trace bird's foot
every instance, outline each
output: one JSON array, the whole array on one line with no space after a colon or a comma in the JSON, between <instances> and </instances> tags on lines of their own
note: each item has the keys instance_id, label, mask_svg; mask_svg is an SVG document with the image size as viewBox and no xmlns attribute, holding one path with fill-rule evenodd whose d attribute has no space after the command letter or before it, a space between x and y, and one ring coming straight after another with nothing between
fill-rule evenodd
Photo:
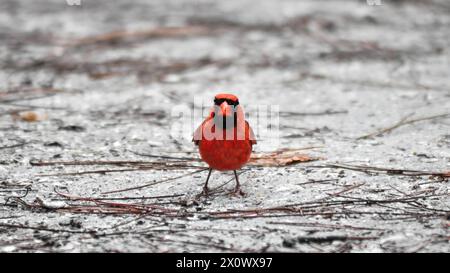
<instances>
[{"instance_id":1,"label":"bird's foot","mask_svg":"<svg viewBox=\"0 0 450 273\"><path fill-rule=\"evenodd\" d=\"M242 191L240 187L236 187L234 191L230 192L229 196L230 194L230 196L243 197L247 194L246 193Z\"/></svg>"},{"instance_id":2,"label":"bird's foot","mask_svg":"<svg viewBox=\"0 0 450 273\"><path fill-rule=\"evenodd\" d=\"M200 196L208 196L210 192L208 187L205 186L200 194Z\"/></svg>"}]
</instances>

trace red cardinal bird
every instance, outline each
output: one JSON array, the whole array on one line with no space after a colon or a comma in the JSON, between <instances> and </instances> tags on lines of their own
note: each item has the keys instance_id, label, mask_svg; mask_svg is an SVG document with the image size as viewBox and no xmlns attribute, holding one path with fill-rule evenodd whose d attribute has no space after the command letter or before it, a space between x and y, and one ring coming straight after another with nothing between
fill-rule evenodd
<instances>
[{"instance_id":1,"label":"red cardinal bird","mask_svg":"<svg viewBox=\"0 0 450 273\"><path fill-rule=\"evenodd\" d=\"M198 145L201 158L209 165L209 172L203 190L202 194L208 195L208 182L213 169L221 171L233 170L235 175L236 183L234 194L245 195L240 188L237 171L249 161L252 150L252 145L256 144L256 140L252 130L245 118L244 113L237 97L230 94L217 94L214 99L214 106L211 110L210 114L196 130L194 133L193 142Z\"/></svg>"}]
</instances>

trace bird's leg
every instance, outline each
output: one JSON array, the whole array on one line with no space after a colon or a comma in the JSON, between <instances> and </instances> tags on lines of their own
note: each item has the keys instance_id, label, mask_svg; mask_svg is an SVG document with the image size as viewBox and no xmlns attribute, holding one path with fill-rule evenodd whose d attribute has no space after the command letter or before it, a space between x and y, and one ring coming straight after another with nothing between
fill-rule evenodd
<instances>
[{"instance_id":1,"label":"bird's leg","mask_svg":"<svg viewBox=\"0 0 450 273\"><path fill-rule=\"evenodd\" d=\"M236 178L236 184L234 192L235 195L239 195L243 196L246 194L241 190L239 181L237 172L238 171L234 170L235 180Z\"/></svg>"},{"instance_id":2,"label":"bird's leg","mask_svg":"<svg viewBox=\"0 0 450 273\"><path fill-rule=\"evenodd\" d=\"M208 195L209 191L208 185L208 181L209 181L212 170L212 168L210 168L209 171L206 181L203 187L202 195Z\"/></svg>"}]
</instances>

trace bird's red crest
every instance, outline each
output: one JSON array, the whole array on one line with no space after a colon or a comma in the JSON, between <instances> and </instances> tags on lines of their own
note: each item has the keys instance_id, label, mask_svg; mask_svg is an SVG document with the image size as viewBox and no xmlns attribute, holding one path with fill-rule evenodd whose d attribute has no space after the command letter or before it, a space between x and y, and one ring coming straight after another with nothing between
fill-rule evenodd
<instances>
[{"instance_id":1,"label":"bird's red crest","mask_svg":"<svg viewBox=\"0 0 450 273\"><path fill-rule=\"evenodd\" d=\"M234 101L238 101L238 100L237 96L236 96L232 94L222 93L215 95L215 99L226 99Z\"/></svg>"}]
</instances>

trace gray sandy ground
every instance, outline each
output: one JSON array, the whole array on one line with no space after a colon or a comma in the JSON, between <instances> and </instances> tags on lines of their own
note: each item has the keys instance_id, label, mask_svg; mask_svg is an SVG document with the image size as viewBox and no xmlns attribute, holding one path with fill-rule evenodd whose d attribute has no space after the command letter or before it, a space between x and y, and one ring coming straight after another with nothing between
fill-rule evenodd
<instances>
[{"instance_id":1,"label":"gray sandy ground","mask_svg":"<svg viewBox=\"0 0 450 273\"><path fill-rule=\"evenodd\" d=\"M450 172L450 117L442 116L406 124L382 135L359 139L363 136L394 125L406 117L412 120L450 113L450 6L448 1L383 1L381 6L371 6L362 1L82 1L82 6L69 6L63 0L15 1L0 1L0 252L197 252L201 251L302 252L449 252L449 216L450 206L448 177L428 175L405 175L400 172L364 172L332 167L332 163L434 172ZM175 168L73 175L43 175L129 168L131 166L66 165L34 166L29 161L171 161L136 154L198 157L194 146L188 139L168 137L170 131L179 119L172 114L174 105L191 107L195 97L208 103L216 92L231 91L238 95L242 105L280 105L279 147L270 147L268 139L260 138L254 152L268 152L272 149L318 147L301 151L322 160L283 167L250 167L240 176L246 197L234 197L227 194L234 187L227 183L220 194L196 200L207 174L201 172L136 190L106 195L102 193L188 174L196 169ZM149 212L145 214L108 214L99 204L65 199L54 191L82 197L131 197L172 196L153 199L132 199L108 202L150 204L172 210L169 214ZM231 173L214 172L211 187L215 189L233 177ZM99 210L88 213L65 210L69 206L99 206ZM40 121L28 122L23 120L26 111L34 112ZM296 204L293 210L262 210ZM191 127L200 123L202 118L196 117ZM201 162L189 161L191 165L206 166Z\"/></svg>"}]
</instances>

